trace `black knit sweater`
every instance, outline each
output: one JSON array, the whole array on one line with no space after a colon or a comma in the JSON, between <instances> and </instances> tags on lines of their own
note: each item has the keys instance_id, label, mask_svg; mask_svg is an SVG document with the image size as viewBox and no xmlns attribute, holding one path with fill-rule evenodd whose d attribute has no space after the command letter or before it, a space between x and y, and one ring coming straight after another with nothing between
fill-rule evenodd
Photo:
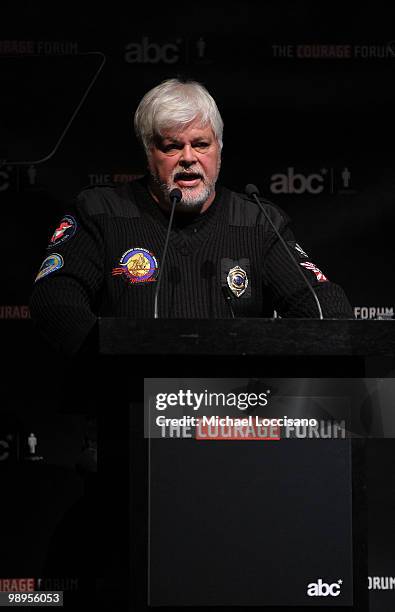
<instances>
[{"instance_id":1,"label":"black knit sweater","mask_svg":"<svg viewBox=\"0 0 395 612\"><path fill-rule=\"evenodd\" d=\"M30 305L32 316L41 332L53 346L72 353L79 349L99 316L151 318L154 312L154 296L169 218L149 195L145 178L122 186L89 188L82 191L67 212L66 223L60 225L49 246L44 270L36 281ZM233 310L236 317L272 317L274 309L281 317L318 317L317 304L292 263L290 257L255 203L225 188L218 187L215 200L205 213L194 216L176 214L159 296L159 316L167 318L230 318ZM317 292L325 318L352 318L352 309L342 289L325 278L311 260L296 243L286 214L277 207L266 205L266 210L290 247L290 252ZM229 288L229 273L237 276L238 266L241 270L238 280L242 291L239 296ZM224 296L224 290L231 303Z\"/></svg>"}]
</instances>

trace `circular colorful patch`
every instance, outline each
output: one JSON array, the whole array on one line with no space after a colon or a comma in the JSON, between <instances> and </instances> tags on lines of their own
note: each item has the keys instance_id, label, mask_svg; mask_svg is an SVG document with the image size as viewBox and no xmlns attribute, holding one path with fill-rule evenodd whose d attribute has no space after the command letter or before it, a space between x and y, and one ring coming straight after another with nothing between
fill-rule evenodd
<instances>
[{"instance_id":1,"label":"circular colorful patch","mask_svg":"<svg viewBox=\"0 0 395 612\"><path fill-rule=\"evenodd\" d=\"M123 254L120 261L120 267L113 270L113 275L122 274L129 282L134 283L151 282L155 280L158 273L158 264L156 258L151 252L144 248L136 247L137 248L130 249Z\"/></svg>"},{"instance_id":2,"label":"circular colorful patch","mask_svg":"<svg viewBox=\"0 0 395 612\"><path fill-rule=\"evenodd\" d=\"M35 282L40 279L55 271L59 269L64 265L64 261L61 255L57 254L58 253L53 253L46 258L43 262L36 277Z\"/></svg>"},{"instance_id":3,"label":"circular colorful patch","mask_svg":"<svg viewBox=\"0 0 395 612\"><path fill-rule=\"evenodd\" d=\"M76 231L77 227L76 221L73 216L65 215L61 220L59 226L55 230L48 246L49 249L60 244L66 241L74 235Z\"/></svg>"}]
</instances>

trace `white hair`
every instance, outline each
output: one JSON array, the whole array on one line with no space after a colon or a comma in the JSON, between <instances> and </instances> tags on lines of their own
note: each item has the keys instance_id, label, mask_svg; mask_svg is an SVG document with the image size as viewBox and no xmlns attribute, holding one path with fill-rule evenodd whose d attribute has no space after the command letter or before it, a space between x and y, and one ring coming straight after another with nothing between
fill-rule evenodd
<instances>
[{"instance_id":1,"label":"white hair","mask_svg":"<svg viewBox=\"0 0 395 612\"><path fill-rule=\"evenodd\" d=\"M203 85L195 81L182 82L178 79L168 79L146 93L139 104L134 117L134 126L136 135L142 143L148 157L149 150L154 141L155 137L162 135L163 130L170 129L182 129L196 119L200 119L202 126L210 125L221 149L222 147L223 122L215 101Z\"/></svg>"}]
</instances>

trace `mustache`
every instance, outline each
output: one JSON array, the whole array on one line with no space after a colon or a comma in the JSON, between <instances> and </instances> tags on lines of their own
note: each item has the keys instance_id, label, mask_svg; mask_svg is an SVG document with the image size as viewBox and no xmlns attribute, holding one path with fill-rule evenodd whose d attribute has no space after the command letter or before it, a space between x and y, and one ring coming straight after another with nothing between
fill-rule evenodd
<instances>
[{"instance_id":1,"label":"mustache","mask_svg":"<svg viewBox=\"0 0 395 612\"><path fill-rule=\"evenodd\" d=\"M195 179L199 178L204 180L205 178L203 174L199 172L195 171L189 171L183 170L175 173L173 177L173 180Z\"/></svg>"}]
</instances>

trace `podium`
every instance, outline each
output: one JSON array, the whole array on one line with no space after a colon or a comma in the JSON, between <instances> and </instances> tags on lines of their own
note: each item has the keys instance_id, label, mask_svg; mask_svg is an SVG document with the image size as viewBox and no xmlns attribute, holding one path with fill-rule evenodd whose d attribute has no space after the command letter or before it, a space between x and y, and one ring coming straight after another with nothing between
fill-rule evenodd
<instances>
[{"instance_id":1,"label":"podium","mask_svg":"<svg viewBox=\"0 0 395 612\"><path fill-rule=\"evenodd\" d=\"M361 439L302 441L286 441L281 449L257 442L210 442L205 447L178 440L151 440L144 437L142 394L143 380L238 378L361 378L367 375L384 376L392 369L395 350L395 321L274 319L197 320L147 319L140 320L101 318L97 327L98 353L105 371L117 380L118 401L130 406L131 437L132 511L132 601L141 606L169 605L202 607L259 605L274 610L302 607L334 609L347 604L347 609L368 610L366 514L365 441ZM315 522L315 538L325 550L325 542L331 553L324 564L328 575L312 570L312 561L318 549L305 543L306 554L299 554L303 538L284 528L278 536L276 554L261 554L266 540L273 547L276 541L269 527L262 531L266 519L273 520L278 514L285 526L287 515L291 523L295 513L300 519L299 528L307 530L309 521ZM346 558L341 571L345 574L342 596L325 596L324 584L333 585L338 571L336 556L341 549ZM271 500L263 499L262 490L276 472L283 486L277 487ZM226 536L239 521L250 545ZM289 478L283 462L306 470L306 477ZM316 504L323 513L321 535L313 515ZM324 496L329 489L328 512L317 501L316 495ZM313 598L306 593L318 584L324 593ZM300 494L287 499L287 492L294 486L300 487ZM219 521L217 543L213 542L215 531L210 519ZM258 470L259 478L250 476L254 466L264 465L266 469ZM326 484L323 488L315 485L319 473ZM249 478L243 477L240 461L248 468ZM242 513L240 490L245 497L247 505ZM189 529L186 515L197 528ZM222 478L220 490L216 491L216 482ZM336 529L343 540L336 542ZM205 536L210 537L210 543L202 544ZM226 458L222 471L216 468ZM179 537L168 535L178 529ZM141 456L145 456L145 466L141 467ZM318 471L307 470L313 463ZM293 601L292 589L299 592ZM202 478L202 474L211 474L211 478ZM264 587L269 581L275 588Z\"/></svg>"},{"instance_id":2,"label":"podium","mask_svg":"<svg viewBox=\"0 0 395 612\"><path fill-rule=\"evenodd\" d=\"M393 358L395 354L395 320L282 319L262 319L256 318L223 320L147 319L101 318L98 322L98 350L101 355L181 355L230 356L239 357L244 356L291 357L300 356L336 358L340 357L363 358L383 356Z\"/></svg>"}]
</instances>

